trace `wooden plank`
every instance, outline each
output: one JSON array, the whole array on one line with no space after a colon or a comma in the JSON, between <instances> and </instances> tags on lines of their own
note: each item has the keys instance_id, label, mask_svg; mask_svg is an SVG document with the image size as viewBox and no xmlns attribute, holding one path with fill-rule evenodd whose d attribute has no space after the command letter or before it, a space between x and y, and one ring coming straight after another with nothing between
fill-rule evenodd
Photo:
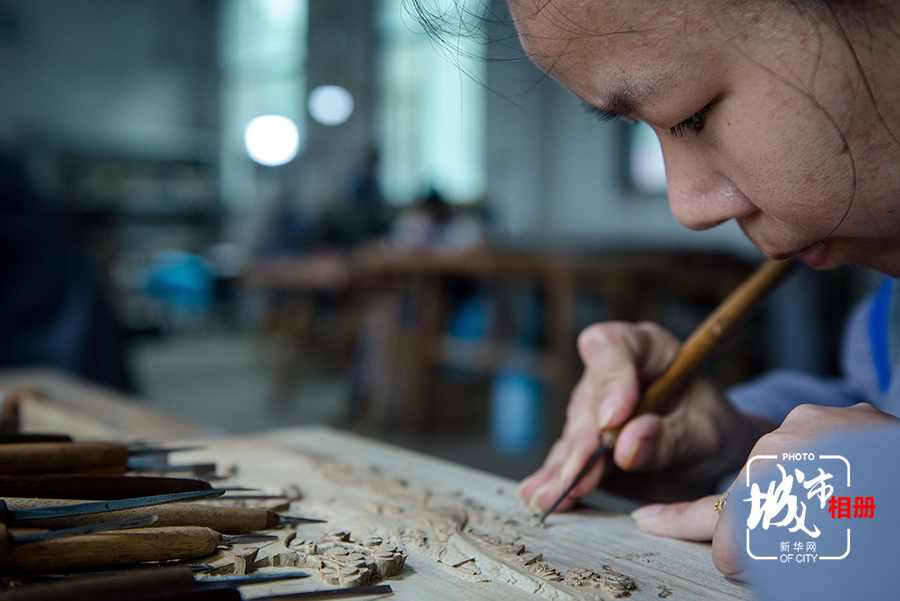
<instances>
[{"instance_id":1,"label":"wooden plank","mask_svg":"<svg viewBox=\"0 0 900 601\"><path fill-rule=\"evenodd\" d=\"M27 403L23 406L21 425L22 431L53 433L66 433L82 439L107 438L114 434L121 440L149 439L158 440L170 440L200 435L209 431L187 421L167 416L151 408L140 400L107 387L91 383L53 369L43 368L32 368L0 371L0 391L25 388L35 389L46 401L38 403Z\"/></svg>"},{"instance_id":2,"label":"wooden plank","mask_svg":"<svg viewBox=\"0 0 900 601\"><path fill-rule=\"evenodd\" d=\"M335 530L349 532L352 538L374 536L406 550L408 560L399 578L389 579L398 599L467 599L499 601L510 599L660 599L749 599L750 589L725 579L712 565L709 545L663 539L640 533L629 517L588 508L552 517L546 527L539 524L537 515L527 510L515 494L516 482L349 434L320 429L293 429L213 443L208 449L184 455L187 461L215 459L236 465L239 483L273 490L293 483L303 491L303 498L291 504L290 513L329 520L327 524L298 527L298 541L287 546L295 549L300 541L319 542L324 533ZM279 583L253 587L252 595L275 594L327 586L321 578L311 578L302 583Z\"/></svg>"},{"instance_id":3,"label":"wooden plank","mask_svg":"<svg viewBox=\"0 0 900 601\"><path fill-rule=\"evenodd\" d=\"M314 565L330 547L344 545L344 559L369 554L370 565L396 565L397 549L406 554L406 563L399 575L388 579L399 601L428 599L501 601L521 599L582 600L628 598L637 600L674 599L750 599L750 589L724 578L712 565L709 545L668 540L640 533L628 516L587 508L550 517L546 526L516 498L514 481L357 436L322 428L286 429L252 436L210 440L204 449L176 455L175 462L216 461L221 467L235 465L235 483L274 492L295 486L302 492L299 499L273 508L286 514L326 519L328 524L306 524L285 532L279 541L219 551L215 557L203 561L222 573L251 573L259 570L306 569L315 575L304 580L257 585L243 589L248 598L333 587L339 579L360 580L360 573L339 574ZM132 427L147 411L131 403L118 406L119 420L100 420L76 413L77 401L71 406L43 403L31 407L33 424L77 416L80 430L117 435L117 427ZM165 419L143 425L145 436L162 437L170 430ZM95 399L86 406L97 409Z\"/></svg>"}]
</instances>

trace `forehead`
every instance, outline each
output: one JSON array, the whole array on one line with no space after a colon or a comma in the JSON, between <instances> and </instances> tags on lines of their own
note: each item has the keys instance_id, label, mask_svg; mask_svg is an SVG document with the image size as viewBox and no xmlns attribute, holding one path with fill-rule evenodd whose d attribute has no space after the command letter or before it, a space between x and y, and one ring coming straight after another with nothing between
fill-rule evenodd
<instances>
[{"instance_id":1,"label":"forehead","mask_svg":"<svg viewBox=\"0 0 900 601\"><path fill-rule=\"evenodd\" d=\"M685 63L708 60L700 50L710 47L711 18L694 9L702 2L653 0L507 0L524 48L533 62L587 102L595 102L595 94L604 95L615 89L630 88L638 94L643 82L663 78L684 67Z\"/></svg>"}]
</instances>

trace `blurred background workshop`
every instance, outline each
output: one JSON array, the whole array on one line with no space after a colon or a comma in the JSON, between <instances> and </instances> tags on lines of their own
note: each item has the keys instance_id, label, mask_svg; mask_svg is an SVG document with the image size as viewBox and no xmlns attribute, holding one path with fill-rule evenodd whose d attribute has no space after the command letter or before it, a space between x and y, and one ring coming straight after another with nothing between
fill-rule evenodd
<instances>
[{"instance_id":1,"label":"blurred background workshop","mask_svg":"<svg viewBox=\"0 0 900 601\"><path fill-rule=\"evenodd\" d=\"M526 60L510 27L486 28L494 44L475 36L437 45L395 0L0 0L0 386L67 381L72 377L137 396L149 407L220 433L239 434L272 428L321 424L345 429L518 480L539 466L562 424L569 394L581 370L575 342L581 328L601 320L653 320L684 337L763 259L732 222L701 234L678 225L666 204L664 168L658 142L649 127L599 122L577 100ZM804 271L790 281L710 366L724 384L734 384L767 370L785 368L821 374L836 374L840 332L850 305L873 287L871 276L857 267L823 273Z\"/></svg>"}]
</instances>

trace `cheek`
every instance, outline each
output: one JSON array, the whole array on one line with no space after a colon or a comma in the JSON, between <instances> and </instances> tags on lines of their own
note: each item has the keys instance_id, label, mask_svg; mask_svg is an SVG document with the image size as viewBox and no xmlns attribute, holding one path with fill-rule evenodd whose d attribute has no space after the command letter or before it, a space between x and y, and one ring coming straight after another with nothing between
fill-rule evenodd
<instances>
[{"instance_id":1,"label":"cheek","mask_svg":"<svg viewBox=\"0 0 900 601\"><path fill-rule=\"evenodd\" d=\"M730 178L746 196L767 215L811 237L828 236L842 222L851 204L855 187L854 167L843 138L825 113L809 98L795 91L781 88L758 89L744 96L741 102L722 115L726 133L721 139L721 155L727 163Z\"/></svg>"}]
</instances>

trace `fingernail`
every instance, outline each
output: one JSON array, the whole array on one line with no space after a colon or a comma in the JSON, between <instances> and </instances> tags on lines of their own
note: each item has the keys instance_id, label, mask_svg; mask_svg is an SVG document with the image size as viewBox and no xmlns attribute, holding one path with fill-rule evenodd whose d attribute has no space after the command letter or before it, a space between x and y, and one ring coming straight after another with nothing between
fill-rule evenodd
<instances>
[{"instance_id":1,"label":"fingernail","mask_svg":"<svg viewBox=\"0 0 900 601\"><path fill-rule=\"evenodd\" d=\"M612 395L609 395L602 403L599 415L599 428L602 430L608 426L613 416L615 407L613 406Z\"/></svg>"},{"instance_id":2,"label":"fingernail","mask_svg":"<svg viewBox=\"0 0 900 601\"><path fill-rule=\"evenodd\" d=\"M561 494L565 489L574 479L577 473L582 469L581 465L576 464L569 460L563 467L561 474L557 482L557 487L558 491L557 494Z\"/></svg>"},{"instance_id":3,"label":"fingernail","mask_svg":"<svg viewBox=\"0 0 900 601\"><path fill-rule=\"evenodd\" d=\"M639 440L634 443L634 444L628 453L624 462L623 469L629 469L632 465L641 445L641 441Z\"/></svg>"},{"instance_id":4,"label":"fingernail","mask_svg":"<svg viewBox=\"0 0 900 601\"><path fill-rule=\"evenodd\" d=\"M543 493L545 493L551 485L552 481L541 485L534 493L529 500L528 503L529 506L536 509L540 509L538 502Z\"/></svg>"},{"instance_id":5,"label":"fingernail","mask_svg":"<svg viewBox=\"0 0 900 601\"><path fill-rule=\"evenodd\" d=\"M644 439L639 439L629 451L622 467L627 470L637 466L643 466L647 461L652 453L652 445L651 441Z\"/></svg>"},{"instance_id":6,"label":"fingernail","mask_svg":"<svg viewBox=\"0 0 900 601\"><path fill-rule=\"evenodd\" d=\"M652 504L650 505L644 506L632 512L631 516L635 521L645 519L657 515L665 506L662 504Z\"/></svg>"}]
</instances>

